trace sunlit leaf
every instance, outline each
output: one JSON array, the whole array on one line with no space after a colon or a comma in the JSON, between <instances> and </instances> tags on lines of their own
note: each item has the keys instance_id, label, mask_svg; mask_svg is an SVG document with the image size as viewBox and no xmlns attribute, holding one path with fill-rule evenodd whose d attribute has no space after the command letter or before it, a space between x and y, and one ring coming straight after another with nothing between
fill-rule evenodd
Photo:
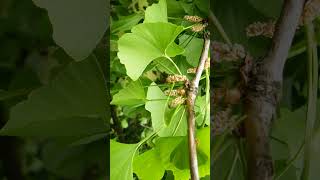
<instances>
[{"instance_id":1,"label":"sunlit leaf","mask_svg":"<svg viewBox=\"0 0 320 180\"><path fill-rule=\"evenodd\" d=\"M178 45L173 45L176 38L184 29L182 26L177 26L173 24L160 22L162 23L148 23L140 24L136 26L132 29L132 33L125 34L119 39L118 44L118 48L119 50L118 55L120 62L124 64L126 68L128 76L133 80L137 80L141 75L149 63L158 58L161 57L171 56L172 57L183 53L183 49L176 46Z\"/></svg>"},{"instance_id":2,"label":"sunlit leaf","mask_svg":"<svg viewBox=\"0 0 320 180\"><path fill-rule=\"evenodd\" d=\"M144 23L162 22L168 22L167 13L167 5L166 0L160 0L158 4L154 4L146 9L145 14L145 18Z\"/></svg>"},{"instance_id":3,"label":"sunlit leaf","mask_svg":"<svg viewBox=\"0 0 320 180\"><path fill-rule=\"evenodd\" d=\"M185 136L187 132L186 110L184 106L180 106L179 110L178 108L175 114L175 110L171 110L171 113L169 112L167 102L167 97L155 83L152 83L150 87L148 88L147 97L147 101L145 107L151 114L152 126L154 130L154 131L158 132L158 135L162 137L173 136Z\"/></svg>"},{"instance_id":4,"label":"sunlit leaf","mask_svg":"<svg viewBox=\"0 0 320 180\"><path fill-rule=\"evenodd\" d=\"M113 96L113 100L112 100L111 104L118 105L123 105L121 106L128 105L140 105L144 104L146 96L143 85L141 83L138 79L137 81L133 81L126 87Z\"/></svg>"},{"instance_id":5,"label":"sunlit leaf","mask_svg":"<svg viewBox=\"0 0 320 180\"><path fill-rule=\"evenodd\" d=\"M127 144L119 143L111 139L110 144L110 170L111 174L110 176L110 180L133 180L133 169L132 167L133 159L137 150L138 146L138 144Z\"/></svg>"},{"instance_id":6,"label":"sunlit leaf","mask_svg":"<svg viewBox=\"0 0 320 180\"><path fill-rule=\"evenodd\" d=\"M163 176L165 172L165 170L161 162L161 161L160 157L155 149L151 149L151 150L145 152L135 157L134 160L133 167L134 173L136 173L140 179L147 180L161 179Z\"/></svg>"}]
</instances>

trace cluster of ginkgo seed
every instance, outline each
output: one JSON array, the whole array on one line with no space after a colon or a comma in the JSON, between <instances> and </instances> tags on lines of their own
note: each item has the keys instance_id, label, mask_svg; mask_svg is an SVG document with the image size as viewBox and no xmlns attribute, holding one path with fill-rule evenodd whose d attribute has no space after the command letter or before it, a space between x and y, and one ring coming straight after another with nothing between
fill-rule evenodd
<instances>
[{"instance_id":1,"label":"cluster of ginkgo seed","mask_svg":"<svg viewBox=\"0 0 320 180\"><path fill-rule=\"evenodd\" d=\"M166 82L169 83L184 82L188 81L188 78L184 75L178 75L174 74L176 75L170 75L166 78Z\"/></svg>"},{"instance_id":2,"label":"cluster of ginkgo seed","mask_svg":"<svg viewBox=\"0 0 320 180\"><path fill-rule=\"evenodd\" d=\"M303 13L300 19L300 23L298 24L302 25L307 22L309 22L313 21L316 17L320 16L320 0L310 0L306 2Z\"/></svg>"},{"instance_id":3,"label":"cluster of ginkgo seed","mask_svg":"<svg viewBox=\"0 0 320 180\"><path fill-rule=\"evenodd\" d=\"M214 59L215 61L219 60L234 61L239 59L243 59L245 58L247 54L244 47L243 46L239 44L235 44L231 45L220 42L213 41L211 46L213 53L216 58Z\"/></svg>"},{"instance_id":4,"label":"cluster of ginkgo seed","mask_svg":"<svg viewBox=\"0 0 320 180\"><path fill-rule=\"evenodd\" d=\"M204 19L198 16L193 16L188 15L184 16L184 19L190 22L197 23L199 23L203 21Z\"/></svg>"},{"instance_id":5,"label":"cluster of ginkgo seed","mask_svg":"<svg viewBox=\"0 0 320 180\"><path fill-rule=\"evenodd\" d=\"M184 16L184 19L187 21L194 23L197 23L195 24L191 27L191 29L194 33L195 32L201 32L209 25L206 23L204 23L204 19L198 16L193 16L188 15Z\"/></svg>"},{"instance_id":6,"label":"cluster of ginkgo seed","mask_svg":"<svg viewBox=\"0 0 320 180\"><path fill-rule=\"evenodd\" d=\"M186 90L184 88L180 88L178 89L168 90L164 91L165 95L170 96L184 96L186 94Z\"/></svg>"},{"instance_id":7,"label":"cluster of ginkgo seed","mask_svg":"<svg viewBox=\"0 0 320 180\"><path fill-rule=\"evenodd\" d=\"M241 99L241 93L239 89L240 88L233 88L229 89L225 88L215 88L213 92L213 107L215 111L213 116L212 129L214 135L218 135L222 134L227 130L234 130L236 127L233 126L234 122L234 116L232 116L232 106L240 103Z\"/></svg>"},{"instance_id":8,"label":"cluster of ginkgo seed","mask_svg":"<svg viewBox=\"0 0 320 180\"><path fill-rule=\"evenodd\" d=\"M229 107L224 110L215 112L214 115L214 120L212 126L212 131L214 136L223 134L226 130L230 130L231 127L232 129L232 123L233 125L231 118L231 108Z\"/></svg>"},{"instance_id":9,"label":"cluster of ginkgo seed","mask_svg":"<svg viewBox=\"0 0 320 180\"><path fill-rule=\"evenodd\" d=\"M255 22L249 25L246 29L246 35L249 37L264 36L268 38L272 38L274 34L275 28L275 23L274 21L270 21L268 22Z\"/></svg>"},{"instance_id":10,"label":"cluster of ginkgo seed","mask_svg":"<svg viewBox=\"0 0 320 180\"><path fill-rule=\"evenodd\" d=\"M272 38L274 36L275 28L275 21L271 21L267 22L255 22L246 27L246 33L248 37L264 36L270 38ZM303 26L305 23L312 22L316 17L320 16L320 0L310 0L306 2L305 6L299 21L299 26Z\"/></svg>"},{"instance_id":11,"label":"cluster of ginkgo seed","mask_svg":"<svg viewBox=\"0 0 320 180\"><path fill-rule=\"evenodd\" d=\"M172 100L169 104L169 105L171 108L175 108L180 105L185 103L186 99L187 98L180 96L178 96Z\"/></svg>"},{"instance_id":12,"label":"cluster of ginkgo seed","mask_svg":"<svg viewBox=\"0 0 320 180\"><path fill-rule=\"evenodd\" d=\"M178 89L166 90L164 93L168 96L177 96L169 103L169 107L174 108L180 105L185 103L186 99L185 97L186 91L184 88L180 88ZM189 82L188 78L184 75L170 75L166 78L166 82L169 83L183 82L185 83Z\"/></svg>"}]
</instances>

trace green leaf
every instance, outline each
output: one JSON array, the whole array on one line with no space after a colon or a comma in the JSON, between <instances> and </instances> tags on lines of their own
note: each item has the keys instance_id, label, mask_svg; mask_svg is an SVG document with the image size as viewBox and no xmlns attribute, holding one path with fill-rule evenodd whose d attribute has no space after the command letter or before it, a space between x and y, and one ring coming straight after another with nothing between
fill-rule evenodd
<instances>
[{"instance_id":1,"label":"green leaf","mask_svg":"<svg viewBox=\"0 0 320 180\"><path fill-rule=\"evenodd\" d=\"M288 151L289 151L288 157L291 158L297 153L300 147L304 141L305 126L306 118L306 107L304 106L292 112L286 109L281 109L281 114L280 112L281 117L275 121L274 126L272 129L272 135L278 139L286 143L288 147ZM303 162L303 156L300 156L299 158L295 160L294 165L295 167L300 168L302 168L299 170L302 170ZM273 149L275 148L274 144L272 147ZM290 126L287 125L290 124ZM273 151L274 154L274 149Z\"/></svg>"},{"instance_id":2,"label":"green leaf","mask_svg":"<svg viewBox=\"0 0 320 180\"><path fill-rule=\"evenodd\" d=\"M182 26L177 26L170 23L166 23L161 22L157 23L146 23L140 24L136 26L132 29L132 33L128 33L124 35L119 39L118 44L118 50L119 48L118 56L121 63L125 65L127 72L128 76L135 81L139 78L149 63L156 59L160 57L164 57L168 56L173 57L183 53L183 49L177 47L177 44L173 45L176 38L184 29Z\"/></svg>"},{"instance_id":3,"label":"green leaf","mask_svg":"<svg viewBox=\"0 0 320 180\"><path fill-rule=\"evenodd\" d=\"M38 137L47 137L64 138L68 138L66 137L72 138L68 141L77 141L85 137L92 136L105 133L108 129L103 121L102 117L89 117L91 116L86 117L76 116L67 118L47 119L34 119L32 122L27 118L31 116L27 116L25 119L20 118L19 121L16 119L11 119L6 125L0 132L1 135L19 136ZM25 120L29 123L20 123L21 120ZM20 114L13 117L20 116ZM34 106L29 108L35 108ZM59 131L56 130L59 129Z\"/></svg>"},{"instance_id":4,"label":"green leaf","mask_svg":"<svg viewBox=\"0 0 320 180\"><path fill-rule=\"evenodd\" d=\"M206 0L195 0L194 3L201 12L205 14L208 14L210 6L208 5L208 1Z\"/></svg>"},{"instance_id":5,"label":"green leaf","mask_svg":"<svg viewBox=\"0 0 320 180\"><path fill-rule=\"evenodd\" d=\"M181 142L183 142L185 137L167 137L163 138L159 138L156 142L156 147L155 147L160 157L162 163L168 171L169 170L173 170L173 171L177 169L172 163L171 165L171 154ZM181 174L179 177L180 180L188 180L189 176L190 176L189 173L184 173L186 174Z\"/></svg>"},{"instance_id":6,"label":"green leaf","mask_svg":"<svg viewBox=\"0 0 320 180\"><path fill-rule=\"evenodd\" d=\"M197 137L198 144L197 146L198 156L203 157L202 161L203 161L201 165L199 163L199 174L203 177L207 175L210 175L210 136L210 127L204 127L206 128L199 129L197 132L196 139ZM206 159L205 163L204 160L204 159Z\"/></svg>"},{"instance_id":7,"label":"green leaf","mask_svg":"<svg viewBox=\"0 0 320 180\"><path fill-rule=\"evenodd\" d=\"M145 152L139 155L134 158L133 169L135 174L136 173L138 175L139 179L148 180L157 180L162 178L165 172L165 170L161 162L161 160L155 149L151 149L151 150Z\"/></svg>"},{"instance_id":8,"label":"green leaf","mask_svg":"<svg viewBox=\"0 0 320 180\"><path fill-rule=\"evenodd\" d=\"M306 106L303 106L298 109L294 111L291 111L285 108L281 109L281 114L280 112L281 117L275 121L274 126L272 129L272 135L278 139L284 142L288 145L289 153L289 158L292 158L299 150L299 149L304 142L306 121L306 116L307 110ZM299 178L303 168L303 155L301 155L294 161L293 165L296 169L296 174L297 172ZM311 146L319 147L316 133L313 138L313 142L316 142ZM318 174L318 171L311 168L311 175L313 173ZM312 163L318 162L317 158L313 158L311 162ZM320 151L317 149L313 149L314 152ZM317 116L320 117L320 113L318 111ZM318 157L316 154L310 157ZM318 100L317 104L320 105L320 101ZM290 126L287 125L290 124ZM313 166L316 167L318 166ZM317 177L319 176L314 176Z\"/></svg>"},{"instance_id":9,"label":"green leaf","mask_svg":"<svg viewBox=\"0 0 320 180\"><path fill-rule=\"evenodd\" d=\"M9 120L2 130L0 131L1 135L8 135L21 136L60 137L65 136L74 137L85 136L107 132L107 128L103 122L102 117L106 116L106 112L105 107L107 103L106 86L102 72L97 61L93 56L83 61L71 63L49 84L42 87L31 92L28 99L18 104L11 109Z\"/></svg>"},{"instance_id":10,"label":"green leaf","mask_svg":"<svg viewBox=\"0 0 320 180\"><path fill-rule=\"evenodd\" d=\"M59 142L51 141L45 144L42 149L41 154L43 164L46 170L57 175L67 179L83 179L83 172L87 171L89 167L96 167L97 175L106 175L108 166L107 154L105 153L105 149L109 148L105 140L100 140L86 145L76 146L69 146Z\"/></svg>"},{"instance_id":11,"label":"green leaf","mask_svg":"<svg viewBox=\"0 0 320 180\"><path fill-rule=\"evenodd\" d=\"M283 173L279 179L280 180L297 180L301 178L298 178L298 176L296 172L297 171L297 167L296 169L293 165L289 167L284 174ZM286 168L288 164L287 165L287 160L283 159L285 160L276 160L274 164L275 164L275 174L279 174L281 172L282 174L283 169Z\"/></svg>"},{"instance_id":12,"label":"green leaf","mask_svg":"<svg viewBox=\"0 0 320 180\"><path fill-rule=\"evenodd\" d=\"M144 23L164 22L168 22L167 13L167 4L166 0L160 0L158 4L154 4L146 9L145 14L145 18Z\"/></svg>"},{"instance_id":13,"label":"green leaf","mask_svg":"<svg viewBox=\"0 0 320 180\"><path fill-rule=\"evenodd\" d=\"M237 144L237 140L232 137L231 137L229 138L228 139L228 144L230 145L225 146L224 144L223 150L216 160L216 161L213 162L213 172L217 172L213 174L210 176L214 179L226 179L230 172L231 166L232 168L232 163L234 160L235 154L237 153L238 149ZM236 163L234 171L233 171L231 179L244 180L246 180L245 173L245 167L242 166L239 159L234 163Z\"/></svg>"},{"instance_id":14,"label":"green leaf","mask_svg":"<svg viewBox=\"0 0 320 180\"><path fill-rule=\"evenodd\" d=\"M319 157L320 151L320 128L318 128L318 129L314 134L312 141L311 149L311 153L310 157L312 157L310 163L310 170L309 172L310 180L315 180L319 178L320 174L319 168L318 164L320 160L320 155ZM319 117L318 120L320 117L320 116L317 117Z\"/></svg>"},{"instance_id":15,"label":"green leaf","mask_svg":"<svg viewBox=\"0 0 320 180\"><path fill-rule=\"evenodd\" d=\"M190 177L189 166L188 155L188 150L187 137L166 137L164 138L159 138L156 142L156 149L160 157L162 163L167 170L171 170L176 178L178 178L181 180L188 180ZM199 143L197 147L197 153L199 164L199 173L201 177L203 177L210 174L210 128L206 127L197 131L197 139Z\"/></svg>"},{"instance_id":16,"label":"green leaf","mask_svg":"<svg viewBox=\"0 0 320 180\"><path fill-rule=\"evenodd\" d=\"M154 61L156 65L157 70L161 71L159 72L164 72L168 74L179 74L178 70L177 69L174 65L169 59L162 57L160 58L159 58ZM175 63L177 64L176 61Z\"/></svg>"},{"instance_id":17,"label":"green leaf","mask_svg":"<svg viewBox=\"0 0 320 180\"><path fill-rule=\"evenodd\" d=\"M183 35L179 38L180 46L182 45L180 44L184 42L185 43L181 46L186 45L187 42L188 44L185 48L185 50L183 54L186 58L186 59L190 65L194 66L192 67L197 67L200 59L203 47L203 43L204 43L203 39L199 39L199 38L192 37L192 40L189 42L188 43L190 36L188 35Z\"/></svg>"},{"instance_id":18,"label":"green leaf","mask_svg":"<svg viewBox=\"0 0 320 180\"><path fill-rule=\"evenodd\" d=\"M88 144L92 142L94 142L101 139L108 138L109 132L105 132L105 133L96 134L84 137L85 138L81 138L77 140L76 140L69 145L71 146L76 146ZM74 140L73 138L72 140Z\"/></svg>"},{"instance_id":19,"label":"green leaf","mask_svg":"<svg viewBox=\"0 0 320 180\"><path fill-rule=\"evenodd\" d=\"M290 157L289 148L287 144L285 143L283 143L273 139L271 139L270 142L271 146L271 150L272 158L275 160L279 160L288 159Z\"/></svg>"},{"instance_id":20,"label":"green leaf","mask_svg":"<svg viewBox=\"0 0 320 180\"><path fill-rule=\"evenodd\" d=\"M66 1L62 0L32 0L36 5L47 10L51 23L53 27L53 38L57 44L63 48L71 57L78 61L82 60L88 57L103 36L106 31L108 27L108 15L106 10L109 1L103 0L95 0L91 1L83 0L70 0Z\"/></svg>"},{"instance_id":21,"label":"green leaf","mask_svg":"<svg viewBox=\"0 0 320 180\"><path fill-rule=\"evenodd\" d=\"M282 5L283 4L283 0L270 0L266 1L262 0L248 0L251 5L260 12L266 16L272 18L278 18L280 14Z\"/></svg>"},{"instance_id":22,"label":"green leaf","mask_svg":"<svg viewBox=\"0 0 320 180\"><path fill-rule=\"evenodd\" d=\"M143 18L143 14L136 13L138 14L133 14L128 16L122 17L119 20L112 22L111 27L111 33L121 32L129 30L134 26L138 24Z\"/></svg>"},{"instance_id":23,"label":"green leaf","mask_svg":"<svg viewBox=\"0 0 320 180\"><path fill-rule=\"evenodd\" d=\"M210 156L210 127L206 127L204 128L203 128L197 131L198 147L198 149L203 151L209 158Z\"/></svg>"},{"instance_id":24,"label":"green leaf","mask_svg":"<svg viewBox=\"0 0 320 180\"><path fill-rule=\"evenodd\" d=\"M145 101L145 96L146 96L143 85L142 84L139 79L138 81L133 81L126 87L113 96L113 100L112 100L111 104L124 106L125 105L131 105L129 106L138 105L143 105Z\"/></svg>"},{"instance_id":25,"label":"green leaf","mask_svg":"<svg viewBox=\"0 0 320 180\"><path fill-rule=\"evenodd\" d=\"M110 180L133 180L133 172L132 167L133 159L138 148L139 144L127 144L119 143L111 139L110 144L110 168L111 166L110 173Z\"/></svg>"},{"instance_id":26,"label":"green leaf","mask_svg":"<svg viewBox=\"0 0 320 180\"><path fill-rule=\"evenodd\" d=\"M183 17L186 13L182 5L183 4L185 4L185 2L181 1L174 1L170 0L167 2L168 16L171 17Z\"/></svg>"},{"instance_id":27,"label":"green leaf","mask_svg":"<svg viewBox=\"0 0 320 180\"><path fill-rule=\"evenodd\" d=\"M19 97L25 95L26 95L32 90L28 89L21 89L9 91L1 90L0 88L0 101L7 100L12 98Z\"/></svg>"},{"instance_id":28,"label":"green leaf","mask_svg":"<svg viewBox=\"0 0 320 180\"><path fill-rule=\"evenodd\" d=\"M168 111L167 98L167 97L155 83L152 83L150 87L148 88L147 97L147 101L145 107L151 114L152 125L153 129L157 132L160 137L175 136L185 136L187 133L187 126L186 111L184 106L180 106L179 110L178 108L176 112L177 113L173 112L177 109L169 110Z\"/></svg>"},{"instance_id":29,"label":"green leaf","mask_svg":"<svg viewBox=\"0 0 320 180\"><path fill-rule=\"evenodd\" d=\"M286 109L281 109L281 114L280 112L281 117L275 121L274 126L272 130L272 134L279 139L287 143L289 148L290 153L290 157L291 157L296 153L303 142L304 140L305 125L306 113L306 108L305 106L293 112L292 112ZM287 125L290 124L290 126Z\"/></svg>"},{"instance_id":30,"label":"green leaf","mask_svg":"<svg viewBox=\"0 0 320 180\"><path fill-rule=\"evenodd\" d=\"M169 59L165 58L159 58L155 60L156 66L157 64L156 68L161 72L164 72L168 74L179 74L179 72L175 66ZM190 74L187 73L188 69L191 68L192 68L192 66L186 62L186 57L180 55L173 58L173 61L179 69L182 74L182 75L186 75L189 79Z\"/></svg>"},{"instance_id":31,"label":"green leaf","mask_svg":"<svg viewBox=\"0 0 320 180\"><path fill-rule=\"evenodd\" d=\"M210 115L206 115L206 107L207 109L206 100L206 96L198 96L195 103L195 108L196 122L198 126L199 124L199 126L203 124L204 121L206 123L204 124L210 125Z\"/></svg>"},{"instance_id":32,"label":"green leaf","mask_svg":"<svg viewBox=\"0 0 320 180\"><path fill-rule=\"evenodd\" d=\"M189 159L187 158L185 158L189 156L188 142L186 138L183 138L185 139L181 142L179 144L172 152L170 155L170 161L174 166L180 170L188 170L189 168ZM198 166L202 166L204 164L208 161L209 161L208 157L202 151L198 149L197 152Z\"/></svg>"}]
</instances>

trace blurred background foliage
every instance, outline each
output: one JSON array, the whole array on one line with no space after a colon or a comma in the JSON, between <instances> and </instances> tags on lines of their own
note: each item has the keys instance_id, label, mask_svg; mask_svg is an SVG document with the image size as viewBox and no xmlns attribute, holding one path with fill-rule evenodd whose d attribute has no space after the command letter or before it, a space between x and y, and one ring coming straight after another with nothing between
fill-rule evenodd
<instances>
[{"instance_id":1,"label":"blurred background foliage","mask_svg":"<svg viewBox=\"0 0 320 180\"><path fill-rule=\"evenodd\" d=\"M0 7L0 130L13 117L20 117L17 122L12 124L13 131L1 133L15 136L0 136L0 180L81 180L106 179L108 166L107 154L109 148L107 142L101 139L106 136L107 128L101 119L93 121L94 117L87 116L81 117L68 117L64 119L57 117L52 122L48 121L42 124L35 121L23 127L18 128L22 121L39 117L41 113L45 113L49 118L64 111L71 112L67 101L84 104L81 108L87 108L94 99L89 93L96 93L102 98L97 104L102 104L101 109L107 113L106 82L102 74L107 75L107 62L108 52L106 32L108 22L102 23L98 22L103 28L98 29L99 32L106 33L104 37L100 36L93 40L97 42L85 50L89 52L89 57L79 63L75 63L75 58L64 50L64 43L56 45L57 39L53 39L53 30L56 24L52 24L46 9L40 8L31 0L0 0ZM91 91L83 91L87 84L80 84L72 89L73 80L68 84L62 84L66 80L63 76L72 73L77 73L70 78L78 78L91 80L101 84L94 84ZM12 112L15 107L23 102L34 100L29 94L40 88L44 95L30 106L23 107L25 111L17 108ZM77 95L70 97L75 99L67 99L59 94L54 95L54 88L72 92ZM64 7L69 9L66 13L72 14L73 8L84 2L71 1ZM82 20L75 18L73 22L65 22L76 27L87 26ZM103 15L102 20L107 16L107 6L103 6L98 12ZM86 127L98 130L87 130L93 134L80 134L81 126L86 132ZM50 99L62 100L60 104L44 105L51 102ZM93 68L98 68L98 72L90 70L90 61ZM77 91L83 92L79 98ZM87 43L81 40L75 43ZM88 67L88 70L81 68L81 66ZM92 137L99 132L99 137ZM77 119L72 122L69 118ZM49 93L52 86L53 93ZM84 118L83 122L78 119ZM66 30L66 41L68 35ZM48 87L49 90L42 90ZM72 113L77 114L77 110ZM59 1L55 1L58 5Z\"/></svg>"}]
</instances>

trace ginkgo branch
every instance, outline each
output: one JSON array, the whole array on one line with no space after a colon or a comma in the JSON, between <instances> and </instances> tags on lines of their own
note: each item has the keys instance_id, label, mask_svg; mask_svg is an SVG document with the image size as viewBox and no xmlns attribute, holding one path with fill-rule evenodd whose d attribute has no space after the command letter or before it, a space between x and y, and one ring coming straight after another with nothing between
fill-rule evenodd
<instances>
[{"instance_id":1,"label":"ginkgo branch","mask_svg":"<svg viewBox=\"0 0 320 180\"><path fill-rule=\"evenodd\" d=\"M195 113L194 111L195 101L198 91L199 82L201 78L201 76L205 66L205 62L207 61L209 54L210 43L210 39L208 34L205 34L204 39L205 39L202 53L198 67L196 72L195 77L190 83L188 89L186 103L187 101L188 129L188 133L189 155L189 160L190 166L191 180L199 180L198 165L195 134Z\"/></svg>"},{"instance_id":2,"label":"ginkgo branch","mask_svg":"<svg viewBox=\"0 0 320 180\"><path fill-rule=\"evenodd\" d=\"M273 117L275 117L276 107L279 100L282 83L284 66L287 58L290 47L298 25L300 16L302 12L305 0L285 0L284 3L281 15L278 21L271 46L267 55L262 61L257 64L252 73L246 92L245 105L245 109L247 117L245 120L245 126L248 149L248 160L249 180L272 180L274 175L274 170L269 139L271 126Z\"/></svg>"}]
</instances>

